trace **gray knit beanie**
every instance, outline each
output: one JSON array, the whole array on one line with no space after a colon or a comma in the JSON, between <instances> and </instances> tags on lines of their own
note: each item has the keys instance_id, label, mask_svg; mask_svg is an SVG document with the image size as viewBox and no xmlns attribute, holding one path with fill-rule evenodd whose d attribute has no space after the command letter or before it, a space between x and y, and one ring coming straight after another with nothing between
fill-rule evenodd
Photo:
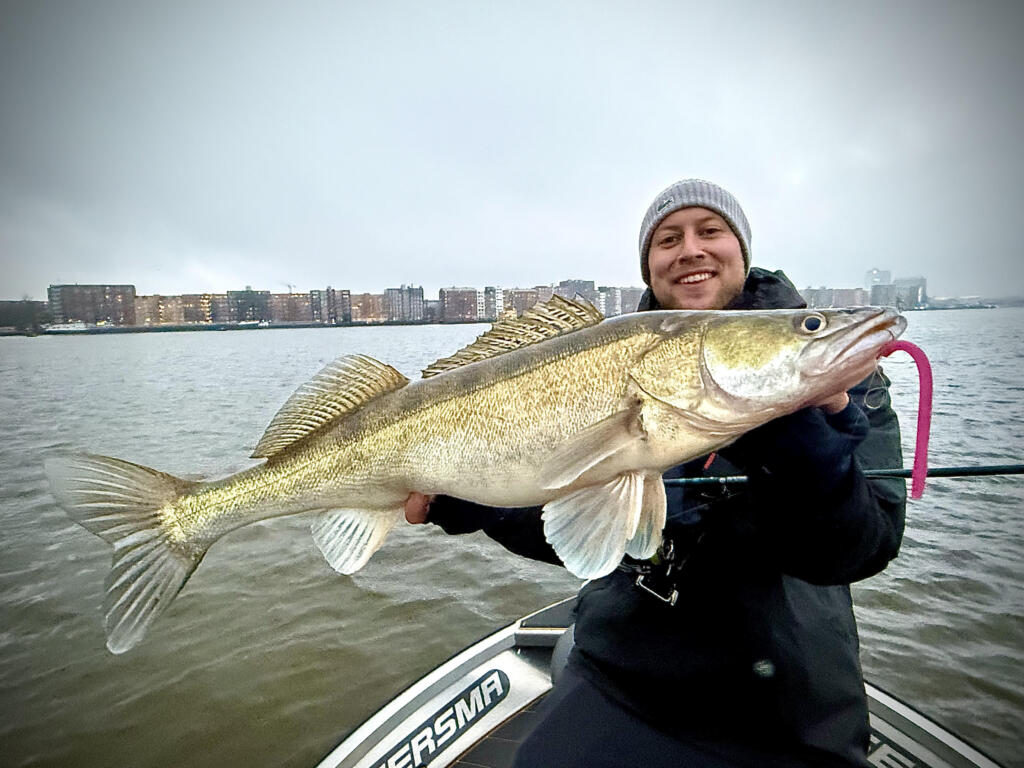
<instances>
[{"instance_id":1,"label":"gray knit beanie","mask_svg":"<svg viewBox=\"0 0 1024 768\"><path fill-rule=\"evenodd\" d=\"M645 284L650 284L650 272L648 262L650 242L654 232L663 220L675 211L690 207L702 207L714 211L723 217L740 241L744 262L745 272L750 273L750 226L740 205L734 196L724 189L712 183L698 179L685 179L675 183L661 192L647 210L640 229L639 246L642 276Z\"/></svg>"}]
</instances>

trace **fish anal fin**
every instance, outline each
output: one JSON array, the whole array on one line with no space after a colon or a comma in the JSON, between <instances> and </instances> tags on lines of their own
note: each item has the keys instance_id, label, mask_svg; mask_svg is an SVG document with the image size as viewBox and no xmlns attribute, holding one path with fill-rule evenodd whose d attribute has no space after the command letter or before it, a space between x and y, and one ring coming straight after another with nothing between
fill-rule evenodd
<instances>
[{"instance_id":1,"label":"fish anal fin","mask_svg":"<svg viewBox=\"0 0 1024 768\"><path fill-rule=\"evenodd\" d=\"M578 577L586 579L602 577L615 570L625 554L627 543L635 535L642 508L644 482L642 473L631 472L622 474L603 485L582 488L545 505L542 515L545 536L568 570Z\"/></svg>"},{"instance_id":2,"label":"fish anal fin","mask_svg":"<svg viewBox=\"0 0 1024 768\"><path fill-rule=\"evenodd\" d=\"M269 458L281 452L294 443L331 424L344 415L357 409L375 398L404 387L409 380L395 368L364 355L346 355L330 363L304 384L289 398L274 417L252 454L251 458Z\"/></svg>"},{"instance_id":3,"label":"fish anal fin","mask_svg":"<svg viewBox=\"0 0 1024 768\"><path fill-rule=\"evenodd\" d=\"M453 369L543 341L565 333L589 327L600 323L604 318L600 311L584 300L571 300L555 295L548 301L534 305L519 318L511 314L496 321L489 330L454 355L436 361L422 371L423 378L427 378Z\"/></svg>"},{"instance_id":4,"label":"fish anal fin","mask_svg":"<svg viewBox=\"0 0 1024 768\"><path fill-rule=\"evenodd\" d=\"M333 569L344 574L351 574L360 569L381 545L402 514L402 510L365 510L335 509L321 512L316 517L311 526L312 533L317 546Z\"/></svg>"},{"instance_id":5,"label":"fish anal fin","mask_svg":"<svg viewBox=\"0 0 1024 768\"><path fill-rule=\"evenodd\" d=\"M661 544L663 530L665 525L667 503L664 485L661 476L655 473L645 473L643 477L643 497L640 514L636 530L626 547L626 554L636 559L645 560L654 556Z\"/></svg>"},{"instance_id":6,"label":"fish anal fin","mask_svg":"<svg viewBox=\"0 0 1024 768\"><path fill-rule=\"evenodd\" d=\"M594 466L646 437L641 414L641 406L638 401L635 406L617 412L569 437L548 456L539 477L540 486L547 489L556 489L568 486Z\"/></svg>"}]
</instances>

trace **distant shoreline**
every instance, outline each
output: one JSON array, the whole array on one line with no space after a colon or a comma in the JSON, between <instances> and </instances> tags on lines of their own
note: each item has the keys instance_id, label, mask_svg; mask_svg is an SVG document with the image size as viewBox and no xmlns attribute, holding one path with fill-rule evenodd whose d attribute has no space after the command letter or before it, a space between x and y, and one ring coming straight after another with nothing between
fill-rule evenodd
<instances>
[{"instance_id":1,"label":"distant shoreline","mask_svg":"<svg viewBox=\"0 0 1024 768\"><path fill-rule=\"evenodd\" d=\"M302 329L312 328L319 329L408 326L441 326L493 323L485 319L444 322L400 321L368 322L354 322L330 324L310 322L277 322L264 324L256 323L212 323L172 324L145 326L120 326L116 325L90 326L82 328L42 328L38 330L19 330L12 328L0 328L0 336L43 336L92 335L138 333L169 333L202 331L240 331ZM998 304L981 303L961 306L910 308L901 311L945 311L1001 308Z\"/></svg>"},{"instance_id":2,"label":"distant shoreline","mask_svg":"<svg viewBox=\"0 0 1024 768\"><path fill-rule=\"evenodd\" d=\"M171 324L145 326L121 326L117 325L89 326L82 328L42 328L36 331L30 330L0 329L0 336L44 336L93 335L137 333L169 333L202 331L257 331L306 328L325 329L402 326L443 326L490 323L485 320L468 320L436 323L401 321L367 322L354 322L331 324L308 322L255 324L219 323Z\"/></svg>"}]
</instances>

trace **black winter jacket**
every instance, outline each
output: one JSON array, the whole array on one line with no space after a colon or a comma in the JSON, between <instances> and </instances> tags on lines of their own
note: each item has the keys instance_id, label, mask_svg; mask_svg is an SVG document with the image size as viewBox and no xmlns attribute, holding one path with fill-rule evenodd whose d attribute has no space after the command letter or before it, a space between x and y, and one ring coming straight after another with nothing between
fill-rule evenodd
<instances>
[{"instance_id":1,"label":"black winter jacket","mask_svg":"<svg viewBox=\"0 0 1024 768\"><path fill-rule=\"evenodd\" d=\"M750 432L716 454L670 469L664 477L747 474L751 480L744 486L667 488L668 516L665 533L686 560L676 578L680 597L673 607L635 587L636 575L620 571L585 584L577 600L573 668L622 704L665 731L714 749L739 764L866 765L869 729L849 583L879 573L898 552L904 527L905 485L902 480L866 480L861 469L902 466L899 427L888 397L888 381L880 372L851 390L851 405L833 416L813 407L779 419ZM495 509L440 496L431 504L429 520L453 534L482 530L515 553L557 564L559 560L543 537L540 509ZM733 308L794 308L806 306L785 275L754 268ZM639 310L659 308L648 291Z\"/></svg>"}]
</instances>

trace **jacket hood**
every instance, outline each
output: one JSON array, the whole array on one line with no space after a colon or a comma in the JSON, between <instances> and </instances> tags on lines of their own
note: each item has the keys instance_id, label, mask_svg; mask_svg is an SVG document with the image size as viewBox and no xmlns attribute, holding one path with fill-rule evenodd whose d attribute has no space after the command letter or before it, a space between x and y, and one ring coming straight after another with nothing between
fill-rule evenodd
<instances>
[{"instance_id":1,"label":"jacket hood","mask_svg":"<svg viewBox=\"0 0 1024 768\"><path fill-rule=\"evenodd\" d=\"M774 271L753 267L748 274L743 290L725 309L731 310L752 309L787 309L806 308L806 303L788 277L780 270ZM637 307L637 311L648 311L662 308L649 287L645 291Z\"/></svg>"}]
</instances>

